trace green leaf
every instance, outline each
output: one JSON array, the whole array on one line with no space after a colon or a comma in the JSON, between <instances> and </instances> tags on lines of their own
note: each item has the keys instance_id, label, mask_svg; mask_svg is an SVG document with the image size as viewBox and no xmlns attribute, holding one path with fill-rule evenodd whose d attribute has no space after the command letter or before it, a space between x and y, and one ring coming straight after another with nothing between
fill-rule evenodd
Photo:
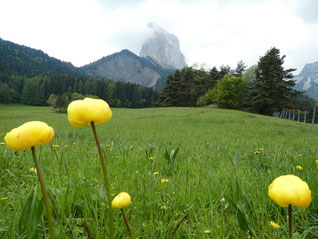
<instances>
[{"instance_id":1,"label":"green leaf","mask_svg":"<svg viewBox=\"0 0 318 239\"><path fill-rule=\"evenodd\" d=\"M237 207L237 218L239 225L241 229L241 230L245 231L249 230L249 225L248 223L246 214L241 209L238 205Z\"/></svg>"},{"instance_id":2,"label":"green leaf","mask_svg":"<svg viewBox=\"0 0 318 239\"><path fill-rule=\"evenodd\" d=\"M98 197L99 195L100 199L105 200L107 200L106 190L105 190L103 185L101 185L98 192Z\"/></svg>"},{"instance_id":3,"label":"green leaf","mask_svg":"<svg viewBox=\"0 0 318 239\"><path fill-rule=\"evenodd\" d=\"M170 162L170 156L167 150L166 148L165 157L168 162L169 164Z\"/></svg>"},{"instance_id":4,"label":"green leaf","mask_svg":"<svg viewBox=\"0 0 318 239\"><path fill-rule=\"evenodd\" d=\"M3 232L8 230L8 227L4 227L0 226L0 232Z\"/></svg>"},{"instance_id":5,"label":"green leaf","mask_svg":"<svg viewBox=\"0 0 318 239\"><path fill-rule=\"evenodd\" d=\"M171 153L173 161L175 161L176 158L179 151L179 147L175 148L177 149L171 151Z\"/></svg>"},{"instance_id":6,"label":"green leaf","mask_svg":"<svg viewBox=\"0 0 318 239\"><path fill-rule=\"evenodd\" d=\"M43 214L44 207L44 203L43 199L41 200L37 200L36 197L36 192L35 187L30 194L24 206L19 220L18 227L19 236L22 237L27 236L27 238L37 239L39 236L38 225L40 221Z\"/></svg>"},{"instance_id":7,"label":"green leaf","mask_svg":"<svg viewBox=\"0 0 318 239\"><path fill-rule=\"evenodd\" d=\"M235 181L230 184L231 194L231 195L232 200L236 205L237 203L240 199L240 187L237 179L236 177Z\"/></svg>"}]
</instances>

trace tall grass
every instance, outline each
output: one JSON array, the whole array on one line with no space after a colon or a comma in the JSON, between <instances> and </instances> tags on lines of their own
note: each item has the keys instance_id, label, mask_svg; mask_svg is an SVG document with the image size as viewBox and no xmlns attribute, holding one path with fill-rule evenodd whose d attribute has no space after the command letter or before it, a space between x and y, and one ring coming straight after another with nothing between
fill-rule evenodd
<instances>
[{"instance_id":1,"label":"tall grass","mask_svg":"<svg viewBox=\"0 0 318 239\"><path fill-rule=\"evenodd\" d=\"M279 207L267 195L268 185L278 176L285 174L295 174L307 182L312 192L313 201L306 211L295 208L293 221L296 229L295 235L301 238L318 238L318 164L314 161L318 159L318 130L316 126L236 111L206 108L154 108L152 109L113 109L113 118L104 124L97 126L102 147L105 152L113 196L125 191L132 195L132 205L125 211L135 236L143 238L284 238L287 234L288 227L286 219L288 209ZM3 140L5 133L27 121L36 120L44 121L54 128L55 134L51 147L46 145L37 148L37 153L47 186L54 218L54 227L58 238L106 238L108 231L107 199L103 184L103 177L94 140L89 127L75 129L67 122L67 115L51 113L49 107L31 107L15 105L4 106L0 105L0 136ZM4 146L0 146L0 210L0 238L23 238L38 229L38 238L48 234L48 227L44 215L40 189L37 185L37 175L31 171L32 163L30 152L13 152ZM114 211L115 227L115 238L129 238L119 211ZM276 230L268 224L273 220L282 227ZM166 156L179 147L177 155ZM301 165L304 170L296 170L295 165ZM169 182L160 183L163 178ZM254 154L257 149L261 154Z\"/></svg>"}]
</instances>

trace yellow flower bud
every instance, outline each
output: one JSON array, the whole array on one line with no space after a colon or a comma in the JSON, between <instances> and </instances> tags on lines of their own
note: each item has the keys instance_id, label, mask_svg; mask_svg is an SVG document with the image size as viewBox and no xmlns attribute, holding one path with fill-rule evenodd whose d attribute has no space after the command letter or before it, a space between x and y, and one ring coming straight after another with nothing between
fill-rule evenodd
<instances>
[{"instance_id":1,"label":"yellow flower bud","mask_svg":"<svg viewBox=\"0 0 318 239\"><path fill-rule=\"evenodd\" d=\"M167 179L161 179L161 183L166 183L170 180Z\"/></svg>"},{"instance_id":2,"label":"yellow flower bud","mask_svg":"<svg viewBox=\"0 0 318 239\"><path fill-rule=\"evenodd\" d=\"M295 167L297 170L303 170L302 166L298 165Z\"/></svg>"},{"instance_id":3,"label":"yellow flower bud","mask_svg":"<svg viewBox=\"0 0 318 239\"><path fill-rule=\"evenodd\" d=\"M280 225L272 221L270 221L269 224L274 228L280 228Z\"/></svg>"},{"instance_id":4,"label":"yellow flower bud","mask_svg":"<svg viewBox=\"0 0 318 239\"><path fill-rule=\"evenodd\" d=\"M296 206L301 209L306 209L310 204L312 200L311 197L311 192L307 183L298 177L294 175L282 175L284 176L277 177L268 188L268 194L271 199L279 205L283 207L288 207L289 204Z\"/></svg>"},{"instance_id":5,"label":"yellow flower bud","mask_svg":"<svg viewBox=\"0 0 318 239\"><path fill-rule=\"evenodd\" d=\"M119 209L124 208L130 205L131 203L131 198L129 194L125 192L123 192L119 194L113 199L112 204L112 208L117 208Z\"/></svg>"},{"instance_id":6,"label":"yellow flower bud","mask_svg":"<svg viewBox=\"0 0 318 239\"><path fill-rule=\"evenodd\" d=\"M54 136L54 132L53 128L47 125L46 123L38 121L33 121L25 123L17 128L12 129L9 133L6 134L5 139L7 146L11 149L15 150L22 151L33 146L41 145L44 144L48 144L52 140Z\"/></svg>"},{"instance_id":7,"label":"yellow flower bud","mask_svg":"<svg viewBox=\"0 0 318 239\"><path fill-rule=\"evenodd\" d=\"M67 110L68 114L68 119L69 121L73 126L78 128L86 125L90 125L92 121L97 125L107 121L112 117L112 113L110 108L106 101L99 99L86 98L83 100L76 100L70 103Z\"/></svg>"}]
</instances>

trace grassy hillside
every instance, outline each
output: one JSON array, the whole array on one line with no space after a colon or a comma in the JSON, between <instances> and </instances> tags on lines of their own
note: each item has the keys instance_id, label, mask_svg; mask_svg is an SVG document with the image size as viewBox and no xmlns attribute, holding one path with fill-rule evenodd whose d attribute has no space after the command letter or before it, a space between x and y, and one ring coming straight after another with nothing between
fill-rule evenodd
<instances>
[{"instance_id":1,"label":"grassy hillside","mask_svg":"<svg viewBox=\"0 0 318 239\"><path fill-rule=\"evenodd\" d=\"M312 192L313 201L306 211L294 208L294 217L295 233L301 238L318 238L318 232L318 183L318 164L314 161L318 159L318 127L300 123L236 111L208 108L153 108L149 109L113 109L113 119L97 127L105 154L113 193L128 192L133 198L132 205L125 210L135 235L146 238L246 238L250 235L254 238L284 238L288 229L286 218L287 210L276 205L267 195L268 185L278 176L285 174L295 174L307 182ZM0 105L0 142L4 142L3 138L5 133L27 121L36 120L44 121L54 128L55 136L52 142L55 148L46 145L36 148L46 183L51 187L49 194L54 202L54 213L55 229L60 238L87 238L87 229L83 226L84 222L93 238L103 238L107 232L108 221L102 172L90 127L75 129L68 123L66 114L51 113L48 107L5 106ZM13 152L4 146L0 146L0 228L0 238L19 238L19 218L29 195L35 186L38 200L41 196L36 174L29 169L34 167L30 149L24 152ZM128 237L120 212L114 210L116 238ZM179 152L175 160L169 162L165 157L166 150L170 152L179 146ZM46 219L41 217L38 222L39 233L47 232ZM269 224L270 220L278 223L282 227L274 230ZM296 165L302 166L303 170L296 170ZM169 179L167 183L161 183L161 179ZM254 154L257 149L261 154Z\"/></svg>"}]
</instances>

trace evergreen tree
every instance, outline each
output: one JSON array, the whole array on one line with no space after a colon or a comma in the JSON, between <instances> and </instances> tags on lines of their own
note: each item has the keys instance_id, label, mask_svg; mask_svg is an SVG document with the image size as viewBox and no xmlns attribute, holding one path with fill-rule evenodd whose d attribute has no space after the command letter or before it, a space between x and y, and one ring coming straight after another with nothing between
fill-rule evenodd
<instances>
[{"instance_id":1,"label":"evergreen tree","mask_svg":"<svg viewBox=\"0 0 318 239\"><path fill-rule=\"evenodd\" d=\"M166 87L162 90L159 99L161 107L162 106L177 106L178 102L177 94L179 90L180 86L179 88L181 77L181 73L179 70L175 70L177 71L172 75L173 74L169 75L168 76L166 80Z\"/></svg>"},{"instance_id":2,"label":"evergreen tree","mask_svg":"<svg viewBox=\"0 0 318 239\"><path fill-rule=\"evenodd\" d=\"M229 65L224 66L223 64L220 68L219 73L219 79L221 79L226 75L232 75L233 73L233 71Z\"/></svg>"},{"instance_id":3,"label":"evergreen tree","mask_svg":"<svg viewBox=\"0 0 318 239\"><path fill-rule=\"evenodd\" d=\"M137 108L142 106L142 88L136 85L135 86L133 90L133 92L132 101L131 99L132 106L133 108Z\"/></svg>"},{"instance_id":4,"label":"evergreen tree","mask_svg":"<svg viewBox=\"0 0 318 239\"><path fill-rule=\"evenodd\" d=\"M0 103L5 103L5 104L13 102L12 101L12 99L11 90L6 83L2 83L1 85L0 83Z\"/></svg>"},{"instance_id":5,"label":"evergreen tree","mask_svg":"<svg viewBox=\"0 0 318 239\"><path fill-rule=\"evenodd\" d=\"M21 97L21 101L23 104L30 105L37 105L36 99L37 95L37 86L35 78L31 78L26 80L22 91Z\"/></svg>"},{"instance_id":6,"label":"evergreen tree","mask_svg":"<svg viewBox=\"0 0 318 239\"><path fill-rule=\"evenodd\" d=\"M295 80L288 80L294 77L293 76L292 72L297 69L289 69L285 70L283 66L285 55L280 58L280 50L276 48L271 48L264 56L260 58L256 71L256 75L254 83L253 97L252 102L254 110L258 113L269 115L272 115L275 111L279 111L285 108L289 108L291 106L290 101L295 92L292 88L295 84Z\"/></svg>"},{"instance_id":7,"label":"evergreen tree","mask_svg":"<svg viewBox=\"0 0 318 239\"><path fill-rule=\"evenodd\" d=\"M55 104L57 109L59 113L63 113L67 111L67 107L69 103L70 103L68 98L65 92L63 95L61 95L57 96L57 98Z\"/></svg>"},{"instance_id":8,"label":"evergreen tree","mask_svg":"<svg viewBox=\"0 0 318 239\"><path fill-rule=\"evenodd\" d=\"M237 77L241 77L245 71L246 67L245 63L241 60L241 61L238 62L236 67L234 71L234 76Z\"/></svg>"}]
</instances>

